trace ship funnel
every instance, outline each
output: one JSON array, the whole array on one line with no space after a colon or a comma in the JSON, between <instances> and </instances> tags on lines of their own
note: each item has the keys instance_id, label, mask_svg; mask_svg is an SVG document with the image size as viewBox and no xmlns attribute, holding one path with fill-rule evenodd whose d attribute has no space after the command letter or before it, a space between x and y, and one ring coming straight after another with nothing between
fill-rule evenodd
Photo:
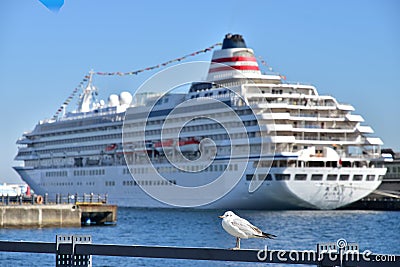
<instances>
[{"instance_id":1,"label":"ship funnel","mask_svg":"<svg viewBox=\"0 0 400 267\"><path fill-rule=\"evenodd\" d=\"M238 70L246 76L252 76L261 74L256 58L255 58L253 50L247 47L242 35L236 34L227 34L223 40L223 44L221 50L214 51L212 59L212 63L209 68L207 80L211 81L223 80L233 78Z\"/></svg>"},{"instance_id":2,"label":"ship funnel","mask_svg":"<svg viewBox=\"0 0 400 267\"><path fill-rule=\"evenodd\" d=\"M237 48L247 48L247 47L243 38L242 35L237 34L231 35L233 34L226 34L224 40L223 39L222 49Z\"/></svg>"}]
</instances>

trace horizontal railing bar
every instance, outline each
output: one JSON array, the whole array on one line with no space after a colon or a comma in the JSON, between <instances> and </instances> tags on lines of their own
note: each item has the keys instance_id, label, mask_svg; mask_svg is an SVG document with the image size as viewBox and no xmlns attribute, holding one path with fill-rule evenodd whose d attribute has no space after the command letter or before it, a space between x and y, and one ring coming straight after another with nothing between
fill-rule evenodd
<instances>
[{"instance_id":1,"label":"horizontal railing bar","mask_svg":"<svg viewBox=\"0 0 400 267\"><path fill-rule=\"evenodd\" d=\"M70 243L58 243L58 248L56 243L50 242L4 241L0 241L0 251L7 252L18 252L35 253L89 255L104 256L138 257L149 258L184 259L196 260L227 261L269 263L292 264L300 264L324 266L341 266L341 260L344 266L359 266L368 267L372 266L389 267L399 266L400 260L400 255L366 254L355 255L359 258L346 258L346 254L335 253L318 255L316 251L274 250L265 249L261 250L245 249L237 250L214 248L180 247L125 245L79 243L74 244ZM383 257L388 257L392 257L390 261L382 261Z\"/></svg>"},{"instance_id":2,"label":"horizontal railing bar","mask_svg":"<svg viewBox=\"0 0 400 267\"><path fill-rule=\"evenodd\" d=\"M243 249L239 250L213 248L181 247L144 246L138 246L95 244L75 244L75 250L77 254L99 255L106 256L122 256L135 257L158 258L184 259L201 260L224 261L255 262L263 262L258 257L260 250ZM282 251L272 250L271 251L267 251L266 262L275 263L282 263L282 260L278 260L278 253L280 253L280 257L288 256L289 250L282 254ZM288 259L285 263L296 264L307 264L316 265L318 262L316 252L310 252L316 260L301 260L295 261ZM264 252L262 252L260 256L264 256Z\"/></svg>"},{"instance_id":3,"label":"horizontal railing bar","mask_svg":"<svg viewBox=\"0 0 400 267\"><path fill-rule=\"evenodd\" d=\"M34 242L28 241L30 242L24 241L0 241L0 251L9 252L15 252L36 253L42 253L53 254L57 253L56 244L57 243L51 242Z\"/></svg>"}]
</instances>

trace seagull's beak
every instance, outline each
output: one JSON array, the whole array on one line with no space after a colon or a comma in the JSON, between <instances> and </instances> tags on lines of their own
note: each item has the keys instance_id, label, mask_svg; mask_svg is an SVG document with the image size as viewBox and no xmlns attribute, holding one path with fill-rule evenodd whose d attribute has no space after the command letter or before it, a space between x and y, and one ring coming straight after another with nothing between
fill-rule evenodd
<instances>
[{"instance_id":1,"label":"seagull's beak","mask_svg":"<svg viewBox=\"0 0 400 267\"><path fill-rule=\"evenodd\" d=\"M222 219L222 218L226 218L222 215L221 216L217 216Z\"/></svg>"}]
</instances>

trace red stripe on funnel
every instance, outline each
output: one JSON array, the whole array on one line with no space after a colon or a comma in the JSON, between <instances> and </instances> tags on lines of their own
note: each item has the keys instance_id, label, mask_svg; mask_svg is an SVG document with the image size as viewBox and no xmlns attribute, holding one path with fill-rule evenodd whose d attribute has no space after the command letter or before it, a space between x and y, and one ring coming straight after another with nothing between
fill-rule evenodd
<instances>
[{"instance_id":1,"label":"red stripe on funnel","mask_svg":"<svg viewBox=\"0 0 400 267\"><path fill-rule=\"evenodd\" d=\"M233 56L235 57L231 57L223 58L213 59L212 62L219 63L223 62L227 62L244 61L251 61L256 62L256 58L254 57L249 57L237 56Z\"/></svg>"},{"instance_id":2,"label":"red stripe on funnel","mask_svg":"<svg viewBox=\"0 0 400 267\"><path fill-rule=\"evenodd\" d=\"M213 72L224 71L228 71L233 69L240 70L259 70L259 67L257 66L222 66L224 67L219 67L210 69L209 72L209 73Z\"/></svg>"}]
</instances>

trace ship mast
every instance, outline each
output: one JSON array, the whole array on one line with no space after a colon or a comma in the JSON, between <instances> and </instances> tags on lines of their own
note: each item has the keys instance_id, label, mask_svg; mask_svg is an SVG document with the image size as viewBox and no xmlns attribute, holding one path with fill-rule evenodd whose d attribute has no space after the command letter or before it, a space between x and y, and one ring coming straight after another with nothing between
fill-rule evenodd
<instances>
[{"instance_id":1,"label":"ship mast","mask_svg":"<svg viewBox=\"0 0 400 267\"><path fill-rule=\"evenodd\" d=\"M78 112L88 112L92 109L90 109L90 105L92 102L92 96L95 90L95 88L92 84L92 79L94 72L92 69L89 73L89 77L87 86L83 91L83 93L80 98L78 110L80 111Z\"/></svg>"}]
</instances>

